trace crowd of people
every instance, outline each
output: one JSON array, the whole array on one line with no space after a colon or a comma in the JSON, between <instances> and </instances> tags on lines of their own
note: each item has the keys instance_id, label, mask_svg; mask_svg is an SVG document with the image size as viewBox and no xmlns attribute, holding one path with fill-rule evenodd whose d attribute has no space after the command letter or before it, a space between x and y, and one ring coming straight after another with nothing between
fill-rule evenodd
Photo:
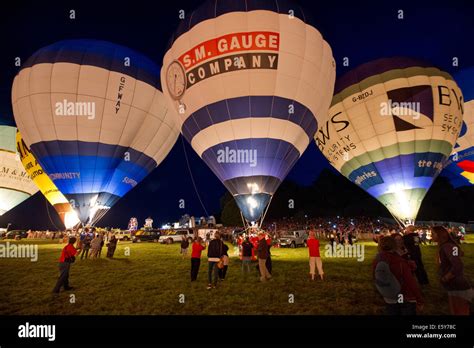
<instances>
[{"instance_id":1,"label":"crowd of people","mask_svg":"<svg viewBox=\"0 0 474 348\"><path fill-rule=\"evenodd\" d=\"M394 315L415 315L423 312L424 302L422 288L428 286L429 280L423 264L420 245L421 241L419 234L414 226L408 226L403 232L403 234L397 233L382 235L377 239L379 251L373 263L373 274L376 288L382 296L386 304L386 313ZM452 315L470 315L470 302L474 297L474 291L464 274L464 268L462 260L463 252L456 234L442 226L434 226L431 230L432 241L438 245L437 258L440 283L447 292L450 311Z\"/></svg>"},{"instance_id":2,"label":"crowd of people","mask_svg":"<svg viewBox=\"0 0 474 348\"><path fill-rule=\"evenodd\" d=\"M386 304L386 313L393 315L412 315L423 313L424 302L423 289L430 284L424 265L420 245L436 243L439 280L447 292L450 312L455 315L466 315L470 313L470 304L474 296L474 291L464 274L461 244L464 240L465 232L464 228L454 228L439 226L409 226L404 228L381 221L366 218L354 219L336 217L336 218L307 219L303 224L290 220L274 222L267 225L268 229L251 229L237 235L236 239L231 229L215 233L211 240L197 237L191 242L184 236L180 246L180 252L183 259L187 259L190 251L190 281L195 282L198 278L203 253L207 252L207 290L215 289L226 278L230 262L228 240L234 243L234 249L240 260L240 269L244 278L252 273L254 262L260 282L267 282L273 278L272 269L271 247L278 246L278 238L285 235L290 231L303 228L307 233L306 246L308 250L309 280L325 280L322 260L320 254L320 239L330 243L350 245L360 239L371 239L378 244L378 253L373 261L372 274L375 286ZM60 273L54 292L58 293L61 289L70 290L68 279L70 266L74 261L76 256L84 259L101 257L103 246L107 245L107 257L113 257L118 241L113 232L98 232L93 228L85 228L77 231L71 231L63 236L69 242L62 250L59 267Z\"/></svg>"},{"instance_id":3,"label":"crowd of people","mask_svg":"<svg viewBox=\"0 0 474 348\"><path fill-rule=\"evenodd\" d=\"M86 228L68 231L64 234L63 238L67 241L67 245L63 248L59 260L59 277L53 290L53 294L58 294L63 287L66 292L73 289L69 284L69 273L71 264L75 262L77 255L82 260L90 258L91 259L96 259L101 257L104 244L107 248L106 258L113 258L118 241L115 235L111 232L98 232L93 228Z\"/></svg>"}]
</instances>

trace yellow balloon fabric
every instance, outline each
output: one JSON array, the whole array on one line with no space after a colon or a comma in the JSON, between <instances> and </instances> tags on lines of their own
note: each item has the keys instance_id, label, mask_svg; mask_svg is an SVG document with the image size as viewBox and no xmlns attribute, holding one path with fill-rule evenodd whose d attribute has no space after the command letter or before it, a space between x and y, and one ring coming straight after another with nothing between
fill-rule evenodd
<instances>
[{"instance_id":1,"label":"yellow balloon fabric","mask_svg":"<svg viewBox=\"0 0 474 348\"><path fill-rule=\"evenodd\" d=\"M66 228L70 228L80 222L77 215L73 210L68 201L64 196L57 188L46 173L43 170L32 153L23 140L19 131L16 132L16 144L20 159L23 166L30 177L41 192L49 202L55 208Z\"/></svg>"}]
</instances>

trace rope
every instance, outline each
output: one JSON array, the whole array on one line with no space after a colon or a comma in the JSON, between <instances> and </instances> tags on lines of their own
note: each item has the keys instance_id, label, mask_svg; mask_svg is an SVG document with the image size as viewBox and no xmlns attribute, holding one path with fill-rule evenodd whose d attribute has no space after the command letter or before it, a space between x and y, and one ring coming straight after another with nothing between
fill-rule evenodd
<instances>
[{"instance_id":1,"label":"rope","mask_svg":"<svg viewBox=\"0 0 474 348\"><path fill-rule=\"evenodd\" d=\"M207 211L204 205L197 189L193 175L191 169L188 158L187 153L185 147L183 136L182 135L180 136L181 140L183 149L185 156L186 161L189 174L196 194L202 207L207 217L210 216Z\"/></svg>"}]
</instances>

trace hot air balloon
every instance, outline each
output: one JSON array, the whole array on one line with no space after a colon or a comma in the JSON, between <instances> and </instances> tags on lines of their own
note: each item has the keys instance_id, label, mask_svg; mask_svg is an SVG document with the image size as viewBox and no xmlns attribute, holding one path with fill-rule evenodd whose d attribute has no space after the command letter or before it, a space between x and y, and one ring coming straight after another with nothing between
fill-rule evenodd
<instances>
[{"instance_id":1,"label":"hot air balloon","mask_svg":"<svg viewBox=\"0 0 474 348\"><path fill-rule=\"evenodd\" d=\"M413 223L423 199L431 185L442 169L444 163L450 153L462 127L463 103L461 90L449 74L434 67L430 64L413 59L397 57L376 60L357 67L337 80L332 104L326 119L321 119L315 140L319 148L332 165L347 178L384 204L397 221L401 224Z\"/></svg>"},{"instance_id":2,"label":"hot air balloon","mask_svg":"<svg viewBox=\"0 0 474 348\"><path fill-rule=\"evenodd\" d=\"M38 50L23 66L15 78L12 89L12 103L16 122L25 142L51 180L69 201L83 224L95 224L113 205L116 201L134 187L164 159L176 141L179 133L175 124L175 118L168 109L160 87L159 68L147 58L127 48L107 42L92 40L69 40L59 42Z\"/></svg>"},{"instance_id":3,"label":"hot air balloon","mask_svg":"<svg viewBox=\"0 0 474 348\"><path fill-rule=\"evenodd\" d=\"M287 1L243 1L216 1L206 2L182 21L165 55L161 75L164 94L168 97L178 116L178 124L184 137L235 198L245 225L259 227L274 193L311 141L317 128L316 116L327 112L333 92L335 77L335 64L330 47L300 8Z\"/></svg>"},{"instance_id":4,"label":"hot air balloon","mask_svg":"<svg viewBox=\"0 0 474 348\"><path fill-rule=\"evenodd\" d=\"M7 212L37 192L37 188L23 167L19 159L15 144L16 127L0 123L0 216Z\"/></svg>"},{"instance_id":5,"label":"hot air balloon","mask_svg":"<svg viewBox=\"0 0 474 348\"><path fill-rule=\"evenodd\" d=\"M27 173L44 196L55 209L60 217L61 220L67 229L75 226L80 222L75 211L73 210L68 201L49 178L47 174L43 170L23 140L19 131L16 132L16 146L21 162Z\"/></svg>"},{"instance_id":6,"label":"hot air balloon","mask_svg":"<svg viewBox=\"0 0 474 348\"><path fill-rule=\"evenodd\" d=\"M464 99L464 110L463 125L459 137L454 145L453 152L446 164L442 174L447 177L452 185L456 188L466 186L474 185L474 67L462 71L454 76L463 93Z\"/></svg>"}]
</instances>

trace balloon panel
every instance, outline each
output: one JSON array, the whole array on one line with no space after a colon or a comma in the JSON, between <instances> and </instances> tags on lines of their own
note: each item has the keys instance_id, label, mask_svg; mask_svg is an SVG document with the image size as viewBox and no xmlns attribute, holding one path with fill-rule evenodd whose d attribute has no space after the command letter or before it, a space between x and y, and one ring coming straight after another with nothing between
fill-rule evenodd
<instances>
[{"instance_id":1,"label":"balloon panel","mask_svg":"<svg viewBox=\"0 0 474 348\"><path fill-rule=\"evenodd\" d=\"M48 176L43 170L34 156L24 142L19 131L16 132L16 146L23 166L30 177L41 192L57 212L66 228L70 228L78 224L79 220L76 214L71 207L68 201L64 196L57 188Z\"/></svg>"},{"instance_id":2,"label":"balloon panel","mask_svg":"<svg viewBox=\"0 0 474 348\"><path fill-rule=\"evenodd\" d=\"M317 128L316 116L327 112L331 100L335 76L335 66L330 47L312 25L300 8L286 1L244 1L222 2L208 1L182 22L165 56L161 75L164 91L177 112L179 124L182 134L233 195L245 219L255 221L261 217L272 196L300 156L305 151ZM288 15L290 8L296 13L292 19Z\"/></svg>"},{"instance_id":3,"label":"balloon panel","mask_svg":"<svg viewBox=\"0 0 474 348\"><path fill-rule=\"evenodd\" d=\"M2 215L22 202L38 191L38 190L23 167L16 151L15 140L16 128L9 126L0 126L0 215Z\"/></svg>"},{"instance_id":4,"label":"balloon panel","mask_svg":"<svg viewBox=\"0 0 474 348\"><path fill-rule=\"evenodd\" d=\"M384 204L394 216L401 220L414 220L425 194L441 170L444 162L450 153L462 126L462 93L450 75L426 63L407 58L387 58L365 64L353 70L339 79L336 84L335 93L327 119L320 122L315 138L316 144L334 167L350 180L365 190Z\"/></svg>"},{"instance_id":5,"label":"balloon panel","mask_svg":"<svg viewBox=\"0 0 474 348\"><path fill-rule=\"evenodd\" d=\"M456 80L463 92L464 100L464 110L463 125L459 137L454 146L453 151L449 159L446 163L445 168L442 175L446 176L452 185L456 188L464 186L469 186L474 184L474 82L474 67L464 70L454 76Z\"/></svg>"},{"instance_id":6,"label":"balloon panel","mask_svg":"<svg viewBox=\"0 0 474 348\"><path fill-rule=\"evenodd\" d=\"M16 121L26 143L52 181L71 203L83 223L95 223L121 197L136 185L162 161L176 141L178 135L173 114L168 111L165 100L159 89L159 68L145 57L127 48L102 41L86 40L73 40L60 42L39 50L28 61L14 80L12 98Z\"/></svg>"}]
</instances>

